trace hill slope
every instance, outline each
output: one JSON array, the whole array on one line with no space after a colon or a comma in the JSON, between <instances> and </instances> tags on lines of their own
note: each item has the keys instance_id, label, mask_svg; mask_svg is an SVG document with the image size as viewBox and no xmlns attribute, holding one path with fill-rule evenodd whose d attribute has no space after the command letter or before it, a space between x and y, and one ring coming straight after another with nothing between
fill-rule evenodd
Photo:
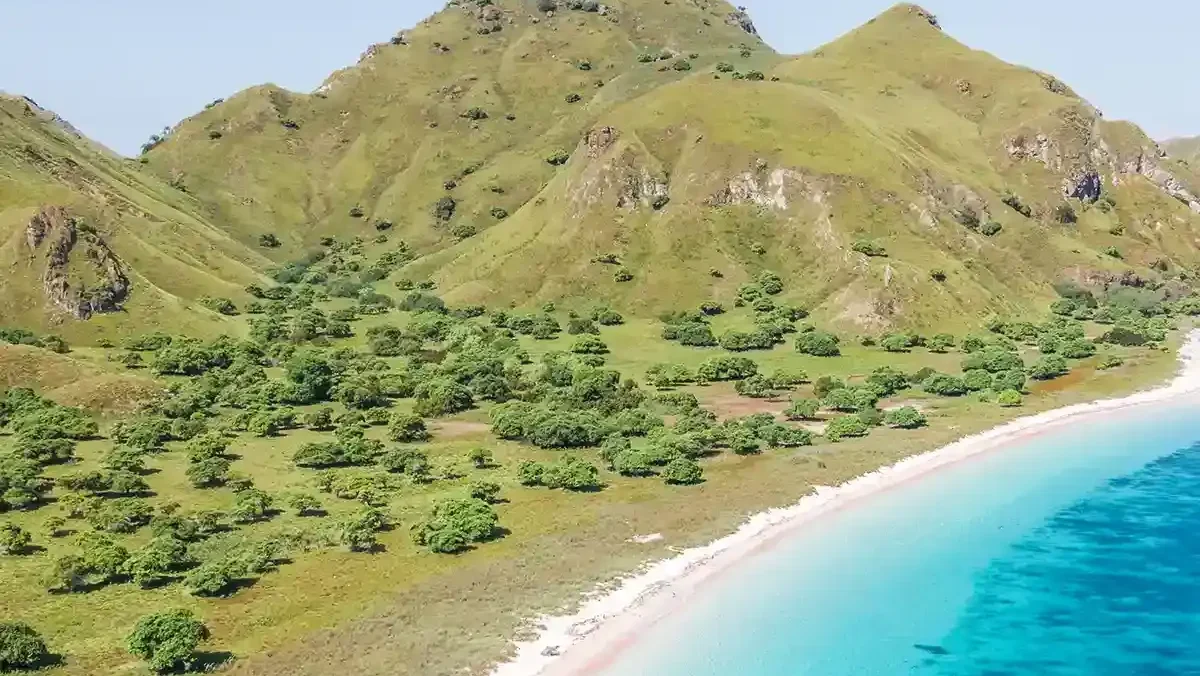
<instances>
[{"instance_id":1,"label":"hill slope","mask_svg":"<svg viewBox=\"0 0 1200 676\"><path fill-rule=\"evenodd\" d=\"M368 259L404 241L421 257L402 274L408 280L433 279L449 301L522 306L553 300L577 307L605 303L639 315L692 307L705 300L734 303L739 286L767 270L783 277L786 298L815 309L819 320L868 331L893 326L971 325L994 313L1031 315L1055 297L1052 284L1067 278L1096 287L1175 281L1199 262L1200 177L1130 124L1109 121L1052 76L1004 63L946 37L930 13L903 4L821 49L798 57L781 57L760 41L747 15L721 0L567 3L497 0L487 4L458 2L365 54L309 95L265 85L238 93L185 120L140 158L150 173L73 138L69 157L85 156L104 199L43 169L24 167L17 181L59 190L53 197L0 189L1 226L10 260L37 205L74 198L78 209L104 223L113 246L152 292L130 294L130 303L149 303L156 318L197 316L182 309L200 287L231 298L274 263L295 259L327 237L362 238ZM39 304L33 268L0 292L23 319ZM63 152L62 133L25 122L20 129ZM111 205L132 193L151 228ZM2 144L13 156L22 141L9 132ZM263 250L258 238L270 234L282 245ZM353 273L324 270L334 282Z\"/></svg>"},{"instance_id":2,"label":"hill slope","mask_svg":"<svg viewBox=\"0 0 1200 676\"><path fill-rule=\"evenodd\" d=\"M256 271L267 263L255 252L235 242L205 220L203 207L193 198L79 135L69 125L28 99L0 95L0 263L7 272L0 280L0 324L47 330L88 338L161 327L203 333L222 331L223 320L191 303L203 294L238 295L245 284L260 278Z\"/></svg>"}]
</instances>

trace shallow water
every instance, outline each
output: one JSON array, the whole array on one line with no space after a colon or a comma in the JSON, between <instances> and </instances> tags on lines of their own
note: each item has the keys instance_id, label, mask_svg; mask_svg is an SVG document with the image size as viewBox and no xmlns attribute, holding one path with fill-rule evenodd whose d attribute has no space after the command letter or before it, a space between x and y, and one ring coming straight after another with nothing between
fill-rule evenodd
<instances>
[{"instance_id":1,"label":"shallow water","mask_svg":"<svg viewBox=\"0 0 1200 676\"><path fill-rule=\"evenodd\" d=\"M1066 424L1032 439L963 462L860 501L782 537L707 584L682 608L648 629L601 674L605 676L813 675L828 676L907 674L930 676L1200 674L1200 417L1192 403L1174 402L1106 414L1100 421Z\"/></svg>"}]
</instances>

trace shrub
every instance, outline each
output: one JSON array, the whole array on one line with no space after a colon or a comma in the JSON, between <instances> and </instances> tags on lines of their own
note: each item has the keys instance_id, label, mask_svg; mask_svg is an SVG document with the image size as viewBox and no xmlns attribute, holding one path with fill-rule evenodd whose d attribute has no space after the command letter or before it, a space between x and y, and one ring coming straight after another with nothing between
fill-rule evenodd
<instances>
[{"instance_id":1,"label":"shrub","mask_svg":"<svg viewBox=\"0 0 1200 676\"><path fill-rule=\"evenodd\" d=\"M1013 407L1020 406L1022 402L1022 396L1018 391L1009 389L1007 390L1001 391L997 397L997 404L1003 407Z\"/></svg>"},{"instance_id":2,"label":"shrub","mask_svg":"<svg viewBox=\"0 0 1200 676\"><path fill-rule=\"evenodd\" d=\"M770 398L774 393L770 381L765 377L761 375L754 375L742 380L738 380L735 384L735 391L741 396L752 398Z\"/></svg>"},{"instance_id":3,"label":"shrub","mask_svg":"<svg viewBox=\"0 0 1200 676\"><path fill-rule=\"evenodd\" d=\"M884 418L885 424L892 427L906 429L914 429L924 426L927 422L926 418L920 411L910 406L906 406L887 412Z\"/></svg>"},{"instance_id":4,"label":"shrub","mask_svg":"<svg viewBox=\"0 0 1200 676\"><path fill-rule=\"evenodd\" d=\"M194 617L190 611L181 609L151 614L140 619L128 639L129 650L134 655L143 659L156 671L163 672L180 668L190 671L196 657L195 652L200 643L209 638L209 631L202 622Z\"/></svg>"},{"instance_id":5,"label":"shrub","mask_svg":"<svg viewBox=\"0 0 1200 676\"><path fill-rule=\"evenodd\" d=\"M983 391L993 388L993 377L988 371L980 369L974 369L964 372L963 381L966 387L970 391Z\"/></svg>"},{"instance_id":6,"label":"shrub","mask_svg":"<svg viewBox=\"0 0 1200 676\"><path fill-rule=\"evenodd\" d=\"M578 354L592 354L599 355L606 354L610 351L607 346L598 336L588 335L579 338L571 345L571 352Z\"/></svg>"},{"instance_id":7,"label":"shrub","mask_svg":"<svg viewBox=\"0 0 1200 676\"><path fill-rule=\"evenodd\" d=\"M630 281L633 279L633 275L627 268L621 268L616 271L613 277L615 282L621 283Z\"/></svg>"},{"instance_id":8,"label":"shrub","mask_svg":"<svg viewBox=\"0 0 1200 676\"><path fill-rule=\"evenodd\" d=\"M1000 201L1015 211L1027 218L1032 217L1032 209L1022 203L1021 199L1013 193L1006 191Z\"/></svg>"},{"instance_id":9,"label":"shrub","mask_svg":"<svg viewBox=\"0 0 1200 676\"><path fill-rule=\"evenodd\" d=\"M785 417L790 420L814 420L820 407L820 402L815 399L799 399L792 401L788 408L784 412Z\"/></svg>"},{"instance_id":10,"label":"shrub","mask_svg":"<svg viewBox=\"0 0 1200 676\"><path fill-rule=\"evenodd\" d=\"M473 395L469 389L453 380L447 379L440 379L423 383L416 388L416 401L413 411L419 415L433 417L452 414L470 409L474 404Z\"/></svg>"},{"instance_id":11,"label":"shrub","mask_svg":"<svg viewBox=\"0 0 1200 676\"><path fill-rule=\"evenodd\" d=\"M662 470L662 477L667 484L678 485L693 485L703 481L703 470L696 461L683 457L679 457L669 462Z\"/></svg>"},{"instance_id":12,"label":"shrub","mask_svg":"<svg viewBox=\"0 0 1200 676\"><path fill-rule=\"evenodd\" d=\"M1074 339L1061 344L1058 351L1063 357L1071 359L1081 359L1093 356L1097 350L1096 345L1090 341L1083 339Z\"/></svg>"},{"instance_id":13,"label":"shrub","mask_svg":"<svg viewBox=\"0 0 1200 676\"><path fill-rule=\"evenodd\" d=\"M698 367L697 375L705 381L714 382L745 379L758 373L758 366L754 361L746 357L726 356L709 358Z\"/></svg>"},{"instance_id":14,"label":"shrub","mask_svg":"<svg viewBox=\"0 0 1200 676\"><path fill-rule=\"evenodd\" d=\"M839 341L837 337L831 334L820 331L810 331L799 335L795 341L795 347L798 352L814 356L831 357L840 355Z\"/></svg>"},{"instance_id":15,"label":"shrub","mask_svg":"<svg viewBox=\"0 0 1200 676\"><path fill-rule=\"evenodd\" d=\"M869 425L856 416L841 416L830 421L827 425L824 433L826 438L832 442L836 442L849 437L861 437L866 436L869 432Z\"/></svg>"},{"instance_id":16,"label":"shrub","mask_svg":"<svg viewBox=\"0 0 1200 676\"><path fill-rule=\"evenodd\" d=\"M468 487L469 493L472 498L480 500L489 504L495 503L499 501L499 494L502 488L498 483L490 481L474 481Z\"/></svg>"},{"instance_id":17,"label":"shrub","mask_svg":"<svg viewBox=\"0 0 1200 676\"><path fill-rule=\"evenodd\" d=\"M30 626L21 622L3 620L0 624L0 673L21 670L33 670L43 665L50 656L47 647L41 636Z\"/></svg>"},{"instance_id":18,"label":"shrub","mask_svg":"<svg viewBox=\"0 0 1200 676\"><path fill-rule=\"evenodd\" d=\"M868 240L857 240L852 245L851 249L856 252L860 253L869 257L887 257L886 250L880 245Z\"/></svg>"},{"instance_id":19,"label":"shrub","mask_svg":"<svg viewBox=\"0 0 1200 676\"><path fill-rule=\"evenodd\" d=\"M718 303L709 301L701 304L700 311L704 314L710 316L719 315L725 312L723 306ZM1200 309L1198 309L1196 314L1200 314Z\"/></svg>"},{"instance_id":20,"label":"shrub","mask_svg":"<svg viewBox=\"0 0 1200 676\"><path fill-rule=\"evenodd\" d=\"M1124 361L1121 357L1111 354L1106 354L1101 359L1097 367L1102 370L1106 370L1118 367L1123 365Z\"/></svg>"},{"instance_id":21,"label":"shrub","mask_svg":"<svg viewBox=\"0 0 1200 676\"><path fill-rule=\"evenodd\" d=\"M716 70L721 73L729 73L734 71L734 66L727 62L721 62L716 65Z\"/></svg>"},{"instance_id":22,"label":"shrub","mask_svg":"<svg viewBox=\"0 0 1200 676\"><path fill-rule=\"evenodd\" d=\"M1068 204L1060 204L1053 209L1052 214L1053 218L1060 223L1067 225L1076 223L1078 219L1077 215L1073 207Z\"/></svg>"},{"instance_id":23,"label":"shrub","mask_svg":"<svg viewBox=\"0 0 1200 676\"><path fill-rule=\"evenodd\" d=\"M420 416L409 413L397 412L392 414L388 422L388 438L396 442L407 443L425 441L431 438L424 421Z\"/></svg>"},{"instance_id":24,"label":"shrub","mask_svg":"<svg viewBox=\"0 0 1200 676\"><path fill-rule=\"evenodd\" d=\"M1029 368L1029 376L1037 380L1050 380L1066 374L1069 370L1066 360L1062 356L1055 354L1050 354L1042 357Z\"/></svg>"},{"instance_id":25,"label":"shrub","mask_svg":"<svg viewBox=\"0 0 1200 676\"><path fill-rule=\"evenodd\" d=\"M1106 255L1110 257L1120 259L1124 257L1121 252L1116 246L1109 246L1104 249L1103 252Z\"/></svg>"},{"instance_id":26,"label":"shrub","mask_svg":"<svg viewBox=\"0 0 1200 676\"><path fill-rule=\"evenodd\" d=\"M546 156L546 162L553 166L560 166L566 164L570 158L570 154L565 150L561 149L557 149Z\"/></svg>"},{"instance_id":27,"label":"shrub","mask_svg":"<svg viewBox=\"0 0 1200 676\"><path fill-rule=\"evenodd\" d=\"M968 392L968 387L963 379L955 376L944 374L935 374L928 377L922 384L923 389L929 393L944 396L962 396Z\"/></svg>"},{"instance_id":28,"label":"shrub","mask_svg":"<svg viewBox=\"0 0 1200 676\"><path fill-rule=\"evenodd\" d=\"M457 207L457 202L453 197L447 196L443 196L435 202L431 209L433 217L440 222L447 222L451 220L455 214Z\"/></svg>"},{"instance_id":29,"label":"shrub","mask_svg":"<svg viewBox=\"0 0 1200 676\"><path fill-rule=\"evenodd\" d=\"M577 93L570 93L565 97L565 101L569 104L577 103L582 100L582 96Z\"/></svg>"},{"instance_id":30,"label":"shrub","mask_svg":"<svg viewBox=\"0 0 1200 676\"><path fill-rule=\"evenodd\" d=\"M467 499L442 499L435 504L428 518L414 530L414 541L419 545L424 546L437 553L454 553L464 550L472 543L482 542L493 538L498 528L498 516L492 507L482 500L471 498Z\"/></svg>"},{"instance_id":31,"label":"shrub","mask_svg":"<svg viewBox=\"0 0 1200 676\"><path fill-rule=\"evenodd\" d=\"M1001 224L995 221L990 221L983 224L980 228L980 233L986 236L993 236L999 233L1003 229Z\"/></svg>"},{"instance_id":32,"label":"shrub","mask_svg":"<svg viewBox=\"0 0 1200 676\"><path fill-rule=\"evenodd\" d=\"M29 532L14 523L2 523L0 526L0 555L21 555L27 553L32 542L32 538Z\"/></svg>"},{"instance_id":33,"label":"shrub","mask_svg":"<svg viewBox=\"0 0 1200 676\"><path fill-rule=\"evenodd\" d=\"M274 233L267 233L259 236L258 243L260 247L269 248L277 248L281 246L281 242Z\"/></svg>"},{"instance_id":34,"label":"shrub","mask_svg":"<svg viewBox=\"0 0 1200 676\"><path fill-rule=\"evenodd\" d=\"M912 340L908 335L902 334L889 334L880 341L880 346L886 351L895 353L904 352L908 352L912 346Z\"/></svg>"}]
</instances>

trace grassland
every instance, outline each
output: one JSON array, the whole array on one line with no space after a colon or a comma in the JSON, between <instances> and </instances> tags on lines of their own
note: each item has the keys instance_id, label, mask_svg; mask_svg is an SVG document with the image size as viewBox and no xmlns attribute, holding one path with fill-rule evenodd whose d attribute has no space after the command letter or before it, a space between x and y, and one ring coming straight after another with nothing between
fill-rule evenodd
<instances>
[{"instance_id":1,"label":"grassland","mask_svg":"<svg viewBox=\"0 0 1200 676\"><path fill-rule=\"evenodd\" d=\"M53 557L72 550L73 537L42 536L46 519L61 512L51 504L32 511L7 513L7 519L35 533L36 554L0 559L6 584L0 602L43 631L65 662L50 674L119 673L138 668L123 648L123 639L140 615L167 607L192 607L214 631L210 649L236 657L229 672L253 674L388 673L419 674L481 673L520 629L522 619L555 607L597 582L680 547L697 544L732 529L747 513L794 501L816 485L833 484L1019 415L1078 401L1127 392L1166 379L1176 364L1170 350L1107 348L1128 360L1120 369L1096 370L1098 357L1076 362L1069 376L1033 385L1023 407L1008 410L973 397L945 398L910 389L879 402L879 406L915 405L928 415L929 427L916 430L877 428L869 437L740 457L726 451L703 461L706 482L698 486L671 486L653 478L629 478L604 470L602 492L576 493L521 486L515 469L521 460L550 461L564 453L494 438L487 422L488 406L430 421L433 441L420 445L441 478L426 485L404 481L385 506L397 526L379 535L380 551L356 554L331 545L329 526L358 507L356 502L321 495L328 516L303 518L287 512L260 524L243 526L206 544L207 551L235 551L270 538L287 537L294 543L283 564L224 599L189 597L178 583L150 590L128 583L106 585L86 593L48 594L40 583ZM408 531L439 498L463 494L476 478L500 482L504 501L496 507L507 536L460 555L436 555L414 545ZM845 341L842 357L824 358L801 355L786 346L751 354L763 372L785 369L860 381L875 368L887 365L910 373L924 367L955 373L962 353L890 352ZM256 487L278 496L296 489L312 491L316 472L295 467L290 456L305 442L329 439L329 434L294 428L269 439L237 434L230 449L234 470L252 478ZM654 363L671 362L693 367L724 350L686 347L662 340L658 321L635 320L602 329L601 337L613 352L607 366L639 379ZM183 474L187 463L178 441L146 463L152 504L179 503L187 510L229 510L235 497L229 489L195 489ZM722 419L764 412L779 415L790 397L813 396L807 384L779 399L752 399L736 395L730 382L685 388ZM113 441L101 439L79 443L76 463L48 468L50 478L95 469ZM73 360L84 370L126 379L107 358L117 349L89 348L54 360ZM373 324L406 325L411 315L392 312L355 321L356 336L332 344L365 349L364 335ZM574 336L548 340L519 339L535 364L546 354L568 349ZM737 310L713 319L715 332L753 327L750 310ZM475 469L467 461L467 452L481 445L495 453L495 468ZM632 535L662 533L665 539L649 546L629 543ZM132 549L149 539L144 530L124 539ZM44 382L47 396L62 395L56 378ZM383 440L383 429L374 426L367 436ZM406 358L388 358L388 363L401 368ZM598 464L594 449L579 454ZM412 400L400 399L394 408L405 410ZM1037 352L1024 347L1027 360Z\"/></svg>"}]
</instances>

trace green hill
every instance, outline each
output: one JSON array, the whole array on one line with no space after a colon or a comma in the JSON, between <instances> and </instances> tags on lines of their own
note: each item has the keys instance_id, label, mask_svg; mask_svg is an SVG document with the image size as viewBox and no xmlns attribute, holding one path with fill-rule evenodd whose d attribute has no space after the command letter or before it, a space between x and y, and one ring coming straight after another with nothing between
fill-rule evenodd
<instances>
[{"instance_id":1,"label":"green hill","mask_svg":"<svg viewBox=\"0 0 1200 676\"><path fill-rule=\"evenodd\" d=\"M19 232L42 204L65 202L106 229L116 255L135 272L125 316L163 318L210 331L216 316L194 314L190 302L204 295L238 298L256 275L319 246L323 238L362 238L368 259L404 243L419 256L402 277L433 282L453 302L526 307L549 300L581 307L603 302L635 315L687 308L706 300L733 303L739 285L767 270L783 276L786 298L812 308L818 319L849 330L977 324L989 314L1034 315L1056 297L1051 284L1068 278L1101 290L1121 280L1157 284L1177 279L1200 260L1195 234L1200 179L1131 124L1108 121L1057 79L971 50L943 33L932 14L903 4L821 49L796 57L779 56L759 39L747 15L720 1L663 3L636 0L543 11L530 0L497 0L491 3L459 2L377 46L308 95L263 85L213 103L150 146L139 164L123 161L29 114L6 113L3 156L21 163L21 139L32 136L88 173L86 187L32 163L0 195L8 258L18 257ZM23 324L46 325L36 265L1 291ZM280 247L259 247L263 235L274 235Z\"/></svg>"},{"instance_id":2,"label":"green hill","mask_svg":"<svg viewBox=\"0 0 1200 676\"><path fill-rule=\"evenodd\" d=\"M235 242L206 219L206 209L195 198L86 139L52 113L21 97L0 96L0 263L7 272L0 279L0 325L55 331L71 338L91 339L162 328L205 334L223 331L220 316L202 309L193 302L204 294L238 295L245 284L255 281L268 262L256 252Z\"/></svg>"},{"instance_id":3,"label":"green hill","mask_svg":"<svg viewBox=\"0 0 1200 676\"><path fill-rule=\"evenodd\" d=\"M1183 138L1174 138L1163 142L1162 147L1169 157L1191 163L1195 163L1200 161L1200 137L1185 137Z\"/></svg>"}]
</instances>

